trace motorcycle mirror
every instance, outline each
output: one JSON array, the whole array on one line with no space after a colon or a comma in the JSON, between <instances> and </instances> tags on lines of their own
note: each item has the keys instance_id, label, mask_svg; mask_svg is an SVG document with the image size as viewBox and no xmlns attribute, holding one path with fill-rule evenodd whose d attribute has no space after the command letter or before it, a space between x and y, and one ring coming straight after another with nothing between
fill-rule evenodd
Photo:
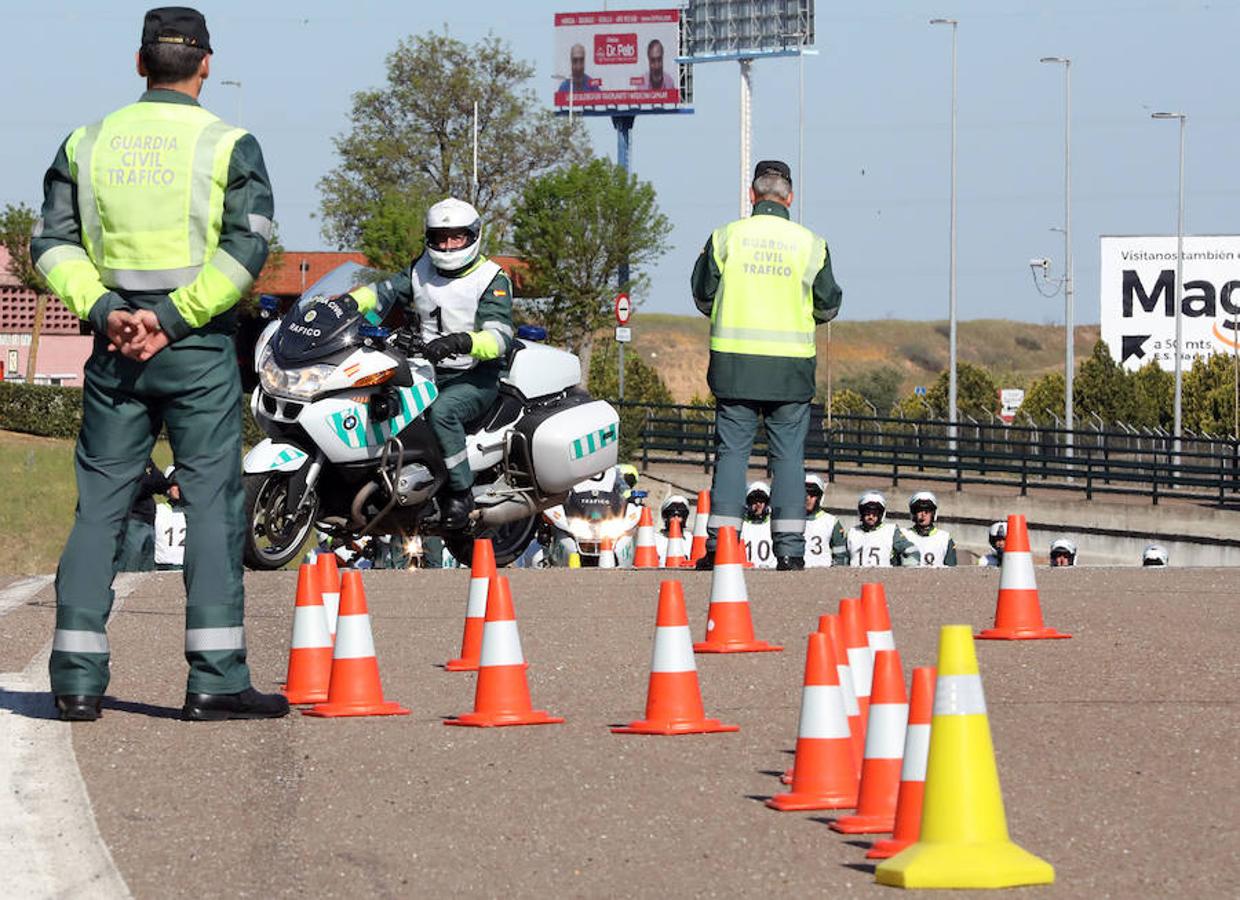
<instances>
[{"instance_id":1,"label":"motorcycle mirror","mask_svg":"<svg viewBox=\"0 0 1240 900\"><path fill-rule=\"evenodd\" d=\"M538 342L545 341L547 336L547 330L541 326L529 325L520 325L517 331L517 338L524 340L528 340Z\"/></svg>"},{"instance_id":2,"label":"motorcycle mirror","mask_svg":"<svg viewBox=\"0 0 1240 900\"><path fill-rule=\"evenodd\" d=\"M358 326L358 334L366 346L373 346L378 343L385 342L391 334L390 330L384 327L367 323L364 323Z\"/></svg>"}]
</instances>

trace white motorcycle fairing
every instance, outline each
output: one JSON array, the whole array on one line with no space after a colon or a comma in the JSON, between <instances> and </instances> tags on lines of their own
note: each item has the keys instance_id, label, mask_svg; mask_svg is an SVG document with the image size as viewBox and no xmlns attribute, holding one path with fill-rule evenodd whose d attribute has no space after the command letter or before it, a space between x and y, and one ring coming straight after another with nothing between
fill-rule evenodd
<instances>
[{"instance_id":1,"label":"white motorcycle fairing","mask_svg":"<svg viewBox=\"0 0 1240 900\"><path fill-rule=\"evenodd\" d=\"M243 474L255 474L273 471L294 472L301 468L309 458L306 453L287 443L278 443L269 438L265 438L246 453L243 462Z\"/></svg>"}]
</instances>

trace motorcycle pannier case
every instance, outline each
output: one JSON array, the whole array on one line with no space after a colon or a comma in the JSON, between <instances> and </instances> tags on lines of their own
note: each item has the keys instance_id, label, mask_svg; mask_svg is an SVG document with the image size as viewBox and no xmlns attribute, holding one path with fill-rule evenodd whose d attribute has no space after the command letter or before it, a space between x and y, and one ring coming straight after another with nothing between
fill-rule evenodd
<instances>
[{"instance_id":1,"label":"motorcycle pannier case","mask_svg":"<svg viewBox=\"0 0 1240 900\"><path fill-rule=\"evenodd\" d=\"M617 413L608 403L571 394L558 402L529 412L516 426L513 438L513 456L527 472L532 470L536 484L544 495L563 494L574 485L616 464L618 458L619 422Z\"/></svg>"}]
</instances>

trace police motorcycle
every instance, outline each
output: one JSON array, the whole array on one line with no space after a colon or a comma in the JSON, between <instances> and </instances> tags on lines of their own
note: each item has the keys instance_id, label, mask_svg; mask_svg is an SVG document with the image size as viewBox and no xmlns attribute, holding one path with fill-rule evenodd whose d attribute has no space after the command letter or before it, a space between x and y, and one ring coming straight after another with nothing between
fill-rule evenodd
<instances>
[{"instance_id":1,"label":"police motorcycle","mask_svg":"<svg viewBox=\"0 0 1240 900\"><path fill-rule=\"evenodd\" d=\"M244 561L254 569L278 569L296 557L314 527L341 543L377 546L379 541L362 542L361 538L388 536L406 543L415 535L439 534L455 558L468 565L475 537L492 539L497 565L506 565L523 552L533 536L541 511L561 503L575 483L613 468L618 454L619 416L607 402L592 399L579 385L581 374L578 357L532 340L528 331L514 340L495 404L479 419L466 425L469 462L475 476L475 508L465 529L442 529L437 496L447 483L447 470L424 413L438 396L434 367L422 357L416 321L394 331L376 325L343 295L379 275L350 261L333 270L309 288L283 318L265 326L254 352L259 384L251 396L251 411L267 438L246 453L243 464L246 526ZM274 298L263 298L264 311L275 317Z\"/></svg>"},{"instance_id":2,"label":"police motorcycle","mask_svg":"<svg viewBox=\"0 0 1240 900\"><path fill-rule=\"evenodd\" d=\"M574 485L562 505L547 509L545 517L556 530L550 546L551 566L567 566L572 555L577 554L582 568L598 567L604 539L612 540L617 567L631 567L635 554L635 533L640 520L645 492L630 489L617 465Z\"/></svg>"}]
</instances>

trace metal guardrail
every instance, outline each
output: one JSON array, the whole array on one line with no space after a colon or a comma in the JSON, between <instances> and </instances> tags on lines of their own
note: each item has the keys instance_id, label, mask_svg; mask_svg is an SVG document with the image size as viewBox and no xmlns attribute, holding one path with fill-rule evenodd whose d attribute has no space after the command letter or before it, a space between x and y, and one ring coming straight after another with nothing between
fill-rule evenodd
<instances>
[{"instance_id":1,"label":"metal guardrail","mask_svg":"<svg viewBox=\"0 0 1240 900\"><path fill-rule=\"evenodd\" d=\"M940 420L917 420L870 416L833 416L828 429L821 406L814 405L806 448L808 468L824 471L830 482L843 475L889 479L894 487L904 478L951 483L960 491L967 484L988 484L1018 487L1023 497L1032 488L1072 491L1091 499L1096 495L1119 494L1149 497L1155 506L1162 497L1212 499L1221 506L1240 499L1240 442L1188 433L1180 438L1178 454L1173 436L1164 431L1119 425L1074 430L1026 425L985 424L971 420L954 423ZM714 462L714 408L698 406L623 404L643 412L638 448L643 463L695 464L710 472ZM761 459L767 455L766 436L760 428L753 454Z\"/></svg>"}]
</instances>

